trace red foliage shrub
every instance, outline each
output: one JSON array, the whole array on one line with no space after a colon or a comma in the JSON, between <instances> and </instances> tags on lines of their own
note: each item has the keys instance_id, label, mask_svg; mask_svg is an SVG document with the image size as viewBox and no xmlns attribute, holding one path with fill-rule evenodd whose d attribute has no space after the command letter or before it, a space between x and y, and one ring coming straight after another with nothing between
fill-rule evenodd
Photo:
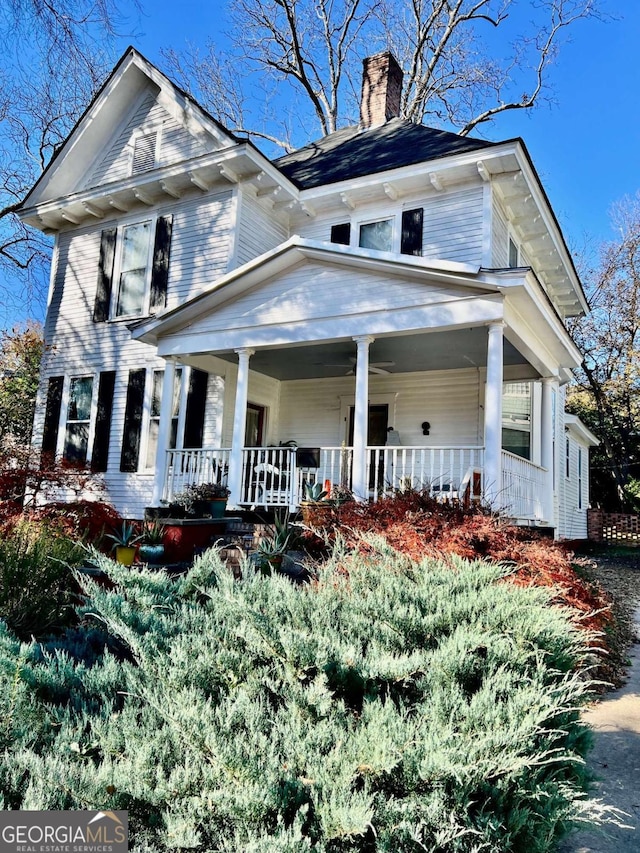
<instances>
[{"instance_id":1,"label":"red foliage shrub","mask_svg":"<svg viewBox=\"0 0 640 853\"><path fill-rule=\"evenodd\" d=\"M0 533L9 533L26 517L34 521L46 522L49 527L57 530L66 537L91 544L106 551L110 551L111 543L103 543L103 534L121 526L122 518L112 506L104 502L82 500L71 502L56 502L47 504L29 511L19 509L12 513L4 513L0 521Z\"/></svg>"},{"instance_id":2,"label":"red foliage shrub","mask_svg":"<svg viewBox=\"0 0 640 853\"><path fill-rule=\"evenodd\" d=\"M524 528L507 525L503 520L478 507L466 507L459 502L441 503L421 492L405 492L389 498L382 498L376 504L358 503L344 504L338 511L336 527L349 542L357 546L357 533L366 531L382 534L393 548L418 560L428 556L441 558L451 553L469 559L483 559L510 564L514 568L507 580L522 586L542 586L556 589L555 602L569 606L576 612L576 622L583 627L601 631L611 619L610 601L601 589L578 576L571 563L571 553L549 538Z\"/></svg>"},{"instance_id":3,"label":"red foliage shrub","mask_svg":"<svg viewBox=\"0 0 640 853\"><path fill-rule=\"evenodd\" d=\"M43 506L30 513L31 517L52 522L67 536L79 539L100 548L104 533L120 527L122 523L122 516L109 504L98 501L83 500L67 503L51 503ZM105 551L110 549L112 543L106 543Z\"/></svg>"}]
</instances>

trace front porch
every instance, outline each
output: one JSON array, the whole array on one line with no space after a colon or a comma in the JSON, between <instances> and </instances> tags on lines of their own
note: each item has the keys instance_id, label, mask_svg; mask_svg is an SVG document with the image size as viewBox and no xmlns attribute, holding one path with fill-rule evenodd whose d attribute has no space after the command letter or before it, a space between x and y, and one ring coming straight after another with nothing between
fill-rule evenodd
<instances>
[{"instance_id":1,"label":"front porch","mask_svg":"<svg viewBox=\"0 0 640 853\"><path fill-rule=\"evenodd\" d=\"M214 482L227 485L239 479L239 493L232 503L236 509L263 508L298 510L303 499L305 484L318 482L332 489L339 487L354 492L356 499L374 501L406 489L427 489L440 500L483 501L486 497L484 446L366 446L365 494L354 491L353 470L353 447L338 447L243 447L240 455L241 477L234 476L232 448L211 448L192 450L168 450L166 454L161 501L170 505L189 485ZM500 490L491 489L494 508L519 524L550 525L553 521L545 513L545 490L548 478L546 469L510 452L501 451L502 484Z\"/></svg>"}]
</instances>

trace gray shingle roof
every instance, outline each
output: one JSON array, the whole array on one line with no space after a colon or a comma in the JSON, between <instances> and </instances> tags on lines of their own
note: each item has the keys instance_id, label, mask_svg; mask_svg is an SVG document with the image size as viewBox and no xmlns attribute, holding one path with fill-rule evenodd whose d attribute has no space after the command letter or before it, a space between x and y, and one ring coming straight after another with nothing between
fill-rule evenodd
<instances>
[{"instance_id":1,"label":"gray shingle roof","mask_svg":"<svg viewBox=\"0 0 640 853\"><path fill-rule=\"evenodd\" d=\"M335 132L274 161L279 170L302 190L351 179L400 167L489 147L496 144L488 141L467 137L417 124L405 119L395 118L382 125L362 131L358 126L346 127Z\"/></svg>"}]
</instances>

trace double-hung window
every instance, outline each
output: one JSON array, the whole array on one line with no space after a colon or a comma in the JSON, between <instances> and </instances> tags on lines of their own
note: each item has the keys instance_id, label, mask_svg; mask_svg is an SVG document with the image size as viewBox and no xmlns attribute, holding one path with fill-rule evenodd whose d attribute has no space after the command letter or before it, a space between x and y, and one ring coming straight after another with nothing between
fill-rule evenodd
<instances>
[{"instance_id":1,"label":"double-hung window","mask_svg":"<svg viewBox=\"0 0 640 853\"><path fill-rule=\"evenodd\" d=\"M101 237L97 287L92 319L97 322L145 316L163 309L166 305L173 217L170 213L104 229Z\"/></svg>"},{"instance_id":2,"label":"double-hung window","mask_svg":"<svg viewBox=\"0 0 640 853\"><path fill-rule=\"evenodd\" d=\"M70 380L66 419L64 451L64 457L68 462L83 463L87 460L93 388L93 376L74 377Z\"/></svg>"},{"instance_id":3,"label":"double-hung window","mask_svg":"<svg viewBox=\"0 0 640 853\"><path fill-rule=\"evenodd\" d=\"M149 415L149 428L147 444L146 463L146 468L153 468L156 464L156 459L161 409L164 374L164 370L154 370ZM173 396L171 414L171 426L169 440L169 449L176 449L178 431L182 377L182 368L176 368L174 376Z\"/></svg>"},{"instance_id":4,"label":"double-hung window","mask_svg":"<svg viewBox=\"0 0 640 853\"><path fill-rule=\"evenodd\" d=\"M121 234L120 260L114 296L113 317L141 316L146 312L147 282L149 277L151 237L151 220L125 226Z\"/></svg>"}]
</instances>

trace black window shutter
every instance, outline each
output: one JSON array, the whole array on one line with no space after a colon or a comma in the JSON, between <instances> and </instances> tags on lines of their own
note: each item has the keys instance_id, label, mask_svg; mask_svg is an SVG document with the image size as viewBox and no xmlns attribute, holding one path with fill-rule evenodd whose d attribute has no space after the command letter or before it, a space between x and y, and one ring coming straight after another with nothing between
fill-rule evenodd
<instances>
[{"instance_id":1,"label":"black window shutter","mask_svg":"<svg viewBox=\"0 0 640 853\"><path fill-rule=\"evenodd\" d=\"M91 470L98 472L103 472L107 470L108 456L111 426L111 420L116 372L112 371L100 372L98 394L97 413L91 462Z\"/></svg>"},{"instance_id":2,"label":"black window shutter","mask_svg":"<svg viewBox=\"0 0 640 853\"><path fill-rule=\"evenodd\" d=\"M158 217L156 225L150 297L150 312L153 313L164 308L166 304L172 225L172 215Z\"/></svg>"},{"instance_id":3,"label":"black window shutter","mask_svg":"<svg viewBox=\"0 0 640 853\"><path fill-rule=\"evenodd\" d=\"M422 256L423 227L423 207L411 210L403 210L402 217L401 253L411 255Z\"/></svg>"},{"instance_id":4,"label":"black window shutter","mask_svg":"<svg viewBox=\"0 0 640 853\"><path fill-rule=\"evenodd\" d=\"M336 244L349 245L350 243L350 227L351 229L350 222L333 225L331 228L331 242Z\"/></svg>"},{"instance_id":5,"label":"black window shutter","mask_svg":"<svg viewBox=\"0 0 640 853\"><path fill-rule=\"evenodd\" d=\"M103 322L108 319L111 296L115 254L116 228L102 230L100 250L98 278L96 296L94 306L93 318L94 322Z\"/></svg>"},{"instance_id":6,"label":"black window shutter","mask_svg":"<svg viewBox=\"0 0 640 853\"><path fill-rule=\"evenodd\" d=\"M127 390L123 433L121 455L120 470L124 472L135 472L138 468L140 447L146 373L146 369L130 370Z\"/></svg>"},{"instance_id":7,"label":"black window shutter","mask_svg":"<svg viewBox=\"0 0 640 853\"><path fill-rule=\"evenodd\" d=\"M191 370L186 406L183 444L184 448L201 448L203 444L204 423L207 393L208 373L195 369Z\"/></svg>"},{"instance_id":8,"label":"black window shutter","mask_svg":"<svg viewBox=\"0 0 640 853\"><path fill-rule=\"evenodd\" d=\"M64 377L61 376L50 377L48 385L42 443L42 453L54 455L56 450L60 418L61 407Z\"/></svg>"}]
</instances>

